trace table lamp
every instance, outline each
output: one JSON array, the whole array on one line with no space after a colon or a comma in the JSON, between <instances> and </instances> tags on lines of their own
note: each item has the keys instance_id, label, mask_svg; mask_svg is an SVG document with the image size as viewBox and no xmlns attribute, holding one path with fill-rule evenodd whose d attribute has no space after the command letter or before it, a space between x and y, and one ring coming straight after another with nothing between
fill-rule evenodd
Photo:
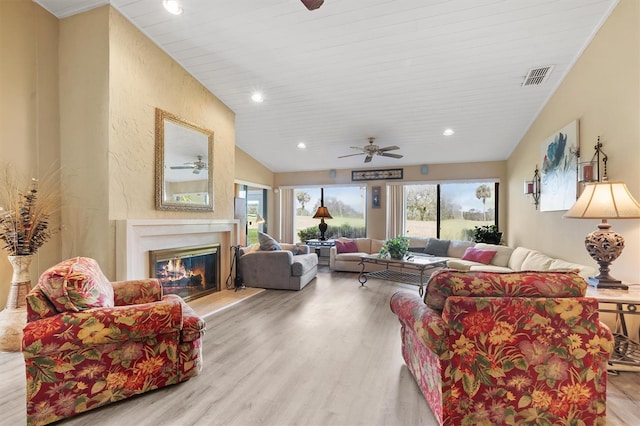
<instances>
[{"instance_id":1,"label":"table lamp","mask_svg":"<svg viewBox=\"0 0 640 426\"><path fill-rule=\"evenodd\" d=\"M614 278L609 274L609 267L612 262L619 257L624 247L624 238L619 234L611 229L608 219L640 219L640 205L631 195L624 182L610 182L605 180L601 182L587 183L582 193L574 205L563 217L569 218L588 219L601 219L598 229L585 237L585 247L589 254L599 265L599 276L591 277L586 281L591 285L600 288L608 288L629 289L621 281Z\"/></svg>"},{"instance_id":2,"label":"table lamp","mask_svg":"<svg viewBox=\"0 0 640 426\"><path fill-rule=\"evenodd\" d=\"M332 217L327 209L324 205L323 194L323 188L321 188L321 194L320 205L317 210L313 217L317 219L320 217L321 221L319 225L319 229L321 234L320 239L322 241L326 240L325 233L327 229L327 225L324 221L324 219L332 219Z\"/></svg>"}]
</instances>

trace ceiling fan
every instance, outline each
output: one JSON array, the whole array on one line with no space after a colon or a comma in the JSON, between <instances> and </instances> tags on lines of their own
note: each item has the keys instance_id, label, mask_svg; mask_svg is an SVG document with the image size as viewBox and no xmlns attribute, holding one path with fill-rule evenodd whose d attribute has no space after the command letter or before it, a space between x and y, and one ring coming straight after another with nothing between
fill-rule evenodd
<instances>
[{"instance_id":1,"label":"ceiling fan","mask_svg":"<svg viewBox=\"0 0 640 426\"><path fill-rule=\"evenodd\" d=\"M301 0L302 2L309 11L314 10L319 8L323 4L324 0Z\"/></svg>"},{"instance_id":2,"label":"ceiling fan","mask_svg":"<svg viewBox=\"0 0 640 426\"><path fill-rule=\"evenodd\" d=\"M350 148L359 150L363 151L360 153L341 156L337 158L343 158L357 155L361 155L366 154L364 161L366 163L371 162L374 155L377 155L395 158L401 158L404 156L402 155L386 152L388 151L400 149L398 146L389 146L381 148L377 145L374 144L375 137L369 137L369 145L365 145L364 147L350 147Z\"/></svg>"},{"instance_id":3,"label":"ceiling fan","mask_svg":"<svg viewBox=\"0 0 640 426\"><path fill-rule=\"evenodd\" d=\"M184 163L183 165L177 166L170 166L170 169L193 169L193 174L199 174L202 170L206 170L208 166L206 162L202 161L202 155L198 155L197 157L197 161L193 162Z\"/></svg>"}]
</instances>

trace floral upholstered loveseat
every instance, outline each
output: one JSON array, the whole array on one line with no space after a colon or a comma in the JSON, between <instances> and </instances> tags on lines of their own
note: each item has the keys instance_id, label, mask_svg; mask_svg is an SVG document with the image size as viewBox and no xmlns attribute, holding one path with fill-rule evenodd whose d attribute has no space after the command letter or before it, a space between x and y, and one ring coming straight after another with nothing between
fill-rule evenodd
<instances>
[{"instance_id":1,"label":"floral upholstered loveseat","mask_svg":"<svg viewBox=\"0 0 640 426\"><path fill-rule=\"evenodd\" d=\"M162 295L162 288L157 279L109 282L94 259L79 257L64 261L44 272L37 285L27 294L27 323L23 331L22 349L25 361L27 384L27 425L40 425L49 423L154 389L184 381L199 374L202 365L201 338L205 329L205 322L177 295Z\"/></svg>"},{"instance_id":2,"label":"floral upholstered loveseat","mask_svg":"<svg viewBox=\"0 0 640 426\"><path fill-rule=\"evenodd\" d=\"M606 425L606 387L607 361L613 349L613 339L610 330L599 321L597 299L584 297L587 284L576 272L531 272L501 273L443 270L433 274L428 284L424 301L415 293L399 292L392 296L391 309L400 319L403 356L433 413L442 425L521 424Z\"/></svg>"}]
</instances>

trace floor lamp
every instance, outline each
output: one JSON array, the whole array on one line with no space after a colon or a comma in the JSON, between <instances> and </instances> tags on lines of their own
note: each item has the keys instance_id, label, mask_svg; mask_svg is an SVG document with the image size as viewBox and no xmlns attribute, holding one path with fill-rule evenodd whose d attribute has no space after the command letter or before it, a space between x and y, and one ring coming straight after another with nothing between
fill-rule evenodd
<instances>
[{"instance_id":1,"label":"floor lamp","mask_svg":"<svg viewBox=\"0 0 640 426\"><path fill-rule=\"evenodd\" d=\"M325 233L327 229L327 225L324 221L324 219L332 219L332 217L327 209L324 205L323 192L323 188L321 188L321 192L320 205L317 210L313 217L313 218L317 219L321 219L319 226L318 225L321 234L320 239L322 241L326 240Z\"/></svg>"},{"instance_id":2,"label":"floor lamp","mask_svg":"<svg viewBox=\"0 0 640 426\"><path fill-rule=\"evenodd\" d=\"M598 229L585 237L585 246L589 254L599 265L599 275L588 279L588 283L599 288L608 288L629 289L621 281L614 278L609 274L609 267L612 262L619 257L624 247L624 237L611 229L608 219L640 219L640 205L631 195L624 182L610 182L606 180L602 182L587 183L582 193L574 205L563 217L569 218L588 219L601 219Z\"/></svg>"}]
</instances>

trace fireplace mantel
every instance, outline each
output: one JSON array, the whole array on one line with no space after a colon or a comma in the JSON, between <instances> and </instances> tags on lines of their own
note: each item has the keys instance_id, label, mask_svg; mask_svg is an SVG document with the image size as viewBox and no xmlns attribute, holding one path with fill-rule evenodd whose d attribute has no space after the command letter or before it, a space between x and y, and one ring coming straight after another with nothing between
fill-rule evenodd
<instances>
[{"instance_id":1,"label":"fireplace mantel","mask_svg":"<svg viewBox=\"0 0 640 426\"><path fill-rule=\"evenodd\" d=\"M235 219L212 220L208 219L133 219L133 220L116 220L116 280L142 279L150 277L149 268L149 250L154 250L219 243L221 247L221 271L228 270L230 263L230 247L239 243L239 220Z\"/></svg>"}]
</instances>

